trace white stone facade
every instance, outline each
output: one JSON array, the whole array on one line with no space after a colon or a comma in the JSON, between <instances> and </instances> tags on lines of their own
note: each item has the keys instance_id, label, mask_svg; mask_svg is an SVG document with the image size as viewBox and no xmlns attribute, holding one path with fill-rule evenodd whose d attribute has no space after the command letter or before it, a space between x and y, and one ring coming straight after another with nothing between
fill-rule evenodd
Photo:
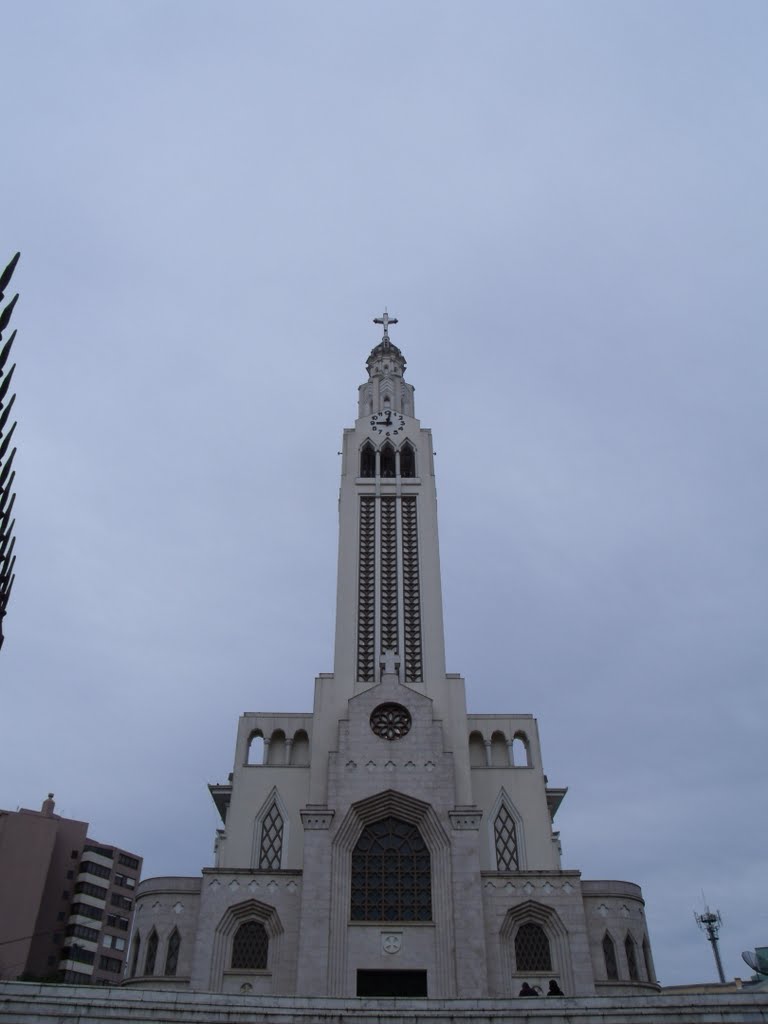
<instances>
[{"instance_id":1,"label":"white stone facade","mask_svg":"<svg viewBox=\"0 0 768 1024\"><path fill-rule=\"evenodd\" d=\"M583 881L578 871L562 869L559 839L551 823L566 790L546 784L536 720L528 714L467 715L464 679L446 673L432 437L414 416L413 388L403 380L405 360L389 339L386 335L368 359L369 380L359 388L359 419L343 438L335 657L334 672L316 677L313 714L245 713L239 721L233 769L227 784L210 786L224 825L217 837L216 863L197 878L150 878L139 886L127 986L289 997L413 996L412 983L432 999L504 999L516 997L524 981L546 992L552 979L568 997L651 995L657 990L640 888L624 881Z\"/></svg>"}]
</instances>

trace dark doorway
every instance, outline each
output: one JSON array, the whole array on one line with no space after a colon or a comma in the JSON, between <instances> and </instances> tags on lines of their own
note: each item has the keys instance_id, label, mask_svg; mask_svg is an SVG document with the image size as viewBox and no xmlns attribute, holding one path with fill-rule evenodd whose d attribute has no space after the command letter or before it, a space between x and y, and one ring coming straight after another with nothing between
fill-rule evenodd
<instances>
[{"instance_id":1,"label":"dark doorway","mask_svg":"<svg viewBox=\"0 0 768 1024\"><path fill-rule=\"evenodd\" d=\"M427 997L427 970L357 970L357 997Z\"/></svg>"}]
</instances>

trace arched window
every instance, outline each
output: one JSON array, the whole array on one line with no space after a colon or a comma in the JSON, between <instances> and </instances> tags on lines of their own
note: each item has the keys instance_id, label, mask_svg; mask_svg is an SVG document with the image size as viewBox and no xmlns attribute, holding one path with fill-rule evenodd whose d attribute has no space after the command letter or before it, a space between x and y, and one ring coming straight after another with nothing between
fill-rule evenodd
<instances>
[{"instance_id":1,"label":"arched window","mask_svg":"<svg viewBox=\"0 0 768 1024\"><path fill-rule=\"evenodd\" d=\"M509 748L505 737L502 733L497 731L492 734L491 741L491 765L494 767L509 767Z\"/></svg>"},{"instance_id":2,"label":"arched window","mask_svg":"<svg viewBox=\"0 0 768 1024\"><path fill-rule=\"evenodd\" d=\"M251 736L249 741L248 752L246 762L249 765L259 765L263 764L264 758L264 739L259 731Z\"/></svg>"},{"instance_id":3,"label":"arched window","mask_svg":"<svg viewBox=\"0 0 768 1024\"><path fill-rule=\"evenodd\" d=\"M606 932L602 941L602 945L606 971L606 975L609 980L618 980L618 971L615 947L610 935Z\"/></svg>"},{"instance_id":4,"label":"arched window","mask_svg":"<svg viewBox=\"0 0 768 1024\"><path fill-rule=\"evenodd\" d=\"M137 973L139 956L141 944L140 934L137 932L134 939L132 963L131 970L131 977L135 977Z\"/></svg>"},{"instance_id":5,"label":"arched window","mask_svg":"<svg viewBox=\"0 0 768 1024\"><path fill-rule=\"evenodd\" d=\"M259 870L277 870L281 867L283 832L283 820L276 802L274 801L262 821L259 861Z\"/></svg>"},{"instance_id":6,"label":"arched window","mask_svg":"<svg viewBox=\"0 0 768 1024\"><path fill-rule=\"evenodd\" d=\"M474 731L470 734L469 741L469 758L471 767L485 767L487 762L484 742L481 733Z\"/></svg>"},{"instance_id":7,"label":"arched window","mask_svg":"<svg viewBox=\"0 0 768 1024\"><path fill-rule=\"evenodd\" d=\"M400 451L400 471L401 477L412 478L416 476L415 459L415 451L412 445L407 440L403 445Z\"/></svg>"},{"instance_id":8,"label":"arched window","mask_svg":"<svg viewBox=\"0 0 768 1024\"><path fill-rule=\"evenodd\" d=\"M370 442L366 442L361 449L360 460L360 477L369 478L375 477L375 450L373 446Z\"/></svg>"},{"instance_id":9,"label":"arched window","mask_svg":"<svg viewBox=\"0 0 768 1024\"><path fill-rule=\"evenodd\" d=\"M299 730L294 735L290 759L292 765L308 765L310 760L309 757L309 740L306 730Z\"/></svg>"},{"instance_id":10,"label":"arched window","mask_svg":"<svg viewBox=\"0 0 768 1024\"><path fill-rule=\"evenodd\" d=\"M248 921L240 925L233 938L231 965L232 969L257 970L263 970L267 969L268 951L268 935L262 922Z\"/></svg>"},{"instance_id":11,"label":"arched window","mask_svg":"<svg viewBox=\"0 0 768 1024\"><path fill-rule=\"evenodd\" d=\"M642 952L645 965L647 979L650 983L654 981L654 975L649 944L648 941L647 936L644 936L642 946Z\"/></svg>"},{"instance_id":12,"label":"arched window","mask_svg":"<svg viewBox=\"0 0 768 1024\"><path fill-rule=\"evenodd\" d=\"M267 754L267 764L272 765L286 765L286 746L285 735L283 731L279 729L274 731L271 737Z\"/></svg>"},{"instance_id":13,"label":"arched window","mask_svg":"<svg viewBox=\"0 0 768 1024\"><path fill-rule=\"evenodd\" d=\"M430 854L416 826L393 817L388 817L365 827L352 853L351 919L358 921L431 921L431 865Z\"/></svg>"},{"instance_id":14,"label":"arched window","mask_svg":"<svg viewBox=\"0 0 768 1024\"><path fill-rule=\"evenodd\" d=\"M144 975L153 975L155 972L156 961L158 946L158 937L157 933L153 928L148 940L144 971Z\"/></svg>"},{"instance_id":15,"label":"arched window","mask_svg":"<svg viewBox=\"0 0 768 1024\"><path fill-rule=\"evenodd\" d=\"M502 803L494 822L494 829L497 866L498 871L515 871L519 869L516 823L508 808Z\"/></svg>"},{"instance_id":16,"label":"arched window","mask_svg":"<svg viewBox=\"0 0 768 1024\"><path fill-rule=\"evenodd\" d=\"M517 973L538 972L547 972L552 970L552 965L549 941L543 928L535 922L528 922L520 926L515 936L514 942L516 966Z\"/></svg>"},{"instance_id":17,"label":"arched window","mask_svg":"<svg viewBox=\"0 0 768 1024\"><path fill-rule=\"evenodd\" d=\"M386 442L382 447L380 455L380 474L382 478L392 478L396 476L395 467L395 453L394 449L390 443Z\"/></svg>"},{"instance_id":18,"label":"arched window","mask_svg":"<svg viewBox=\"0 0 768 1024\"><path fill-rule=\"evenodd\" d=\"M512 762L515 767L527 766L531 767L530 748L528 738L526 734L519 731L514 735L512 746Z\"/></svg>"},{"instance_id":19,"label":"arched window","mask_svg":"<svg viewBox=\"0 0 768 1024\"><path fill-rule=\"evenodd\" d=\"M627 933L624 944L630 981L640 981L639 976L636 952L636 945L630 933Z\"/></svg>"},{"instance_id":20,"label":"arched window","mask_svg":"<svg viewBox=\"0 0 768 1024\"><path fill-rule=\"evenodd\" d=\"M169 938L168 942L164 973L167 976L175 976L177 971L181 940L178 930L175 927Z\"/></svg>"}]
</instances>

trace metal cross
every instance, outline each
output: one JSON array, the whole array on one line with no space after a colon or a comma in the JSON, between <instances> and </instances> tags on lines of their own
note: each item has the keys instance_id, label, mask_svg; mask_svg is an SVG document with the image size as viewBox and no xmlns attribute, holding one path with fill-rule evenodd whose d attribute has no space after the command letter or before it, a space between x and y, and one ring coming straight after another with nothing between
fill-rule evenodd
<instances>
[{"instance_id":1,"label":"metal cross","mask_svg":"<svg viewBox=\"0 0 768 1024\"><path fill-rule=\"evenodd\" d=\"M400 664L400 656L394 651L390 649L386 649L380 657L380 661L384 668L384 674L396 674L396 669Z\"/></svg>"},{"instance_id":2,"label":"metal cross","mask_svg":"<svg viewBox=\"0 0 768 1024\"><path fill-rule=\"evenodd\" d=\"M385 311L381 317L374 318L374 323L383 325L383 339L381 340L389 341L388 328L389 324L398 324L398 318L390 317L385 306Z\"/></svg>"}]
</instances>

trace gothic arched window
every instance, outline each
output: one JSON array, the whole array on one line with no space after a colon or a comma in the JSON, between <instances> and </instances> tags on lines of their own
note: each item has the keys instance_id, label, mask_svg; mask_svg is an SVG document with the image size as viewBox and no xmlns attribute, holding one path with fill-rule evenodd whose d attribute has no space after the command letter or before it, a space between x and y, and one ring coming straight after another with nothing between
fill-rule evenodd
<instances>
[{"instance_id":1,"label":"gothic arched window","mask_svg":"<svg viewBox=\"0 0 768 1024\"><path fill-rule=\"evenodd\" d=\"M382 478L393 478L396 474L395 453L394 449L390 443L386 442L382 447L380 455L380 474Z\"/></svg>"},{"instance_id":2,"label":"gothic arched window","mask_svg":"<svg viewBox=\"0 0 768 1024\"><path fill-rule=\"evenodd\" d=\"M415 451L412 445L406 441L400 451L400 473L401 477L412 478L416 476L415 461Z\"/></svg>"},{"instance_id":3,"label":"gothic arched window","mask_svg":"<svg viewBox=\"0 0 768 1024\"><path fill-rule=\"evenodd\" d=\"M240 925L235 934L233 940L231 964L232 969L263 970L267 969L268 951L268 935L262 922L248 921Z\"/></svg>"},{"instance_id":4,"label":"gothic arched window","mask_svg":"<svg viewBox=\"0 0 768 1024\"><path fill-rule=\"evenodd\" d=\"M259 870L276 870L280 868L282 856L283 822L277 803L273 802L262 821L261 828L261 836L259 860Z\"/></svg>"},{"instance_id":5,"label":"gothic arched window","mask_svg":"<svg viewBox=\"0 0 768 1024\"><path fill-rule=\"evenodd\" d=\"M147 948L144 971L144 975L153 975L155 972L156 961L158 946L158 937L157 932L153 929L148 939Z\"/></svg>"},{"instance_id":6,"label":"gothic arched window","mask_svg":"<svg viewBox=\"0 0 768 1024\"><path fill-rule=\"evenodd\" d=\"M140 935L136 933L134 942L131 972L131 977L135 977L137 973L139 956L141 945L141 940Z\"/></svg>"},{"instance_id":7,"label":"gothic arched window","mask_svg":"<svg viewBox=\"0 0 768 1024\"><path fill-rule=\"evenodd\" d=\"M639 976L636 953L636 946L631 934L627 933L624 943L630 981L640 981Z\"/></svg>"},{"instance_id":8,"label":"gothic arched window","mask_svg":"<svg viewBox=\"0 0 768 1024\"><path fill-rule=\"evenodd\" d=\"M169 938L168 942L164 973L167 976L175 976L177 971L181 940L178 930L175 927Z\"/></svg>"},{"instance_id":9,"label":"gothic arched window","mask_svg":"<svg viewBox=\"0 0 768 1024\"><path fill-rule=\"evenodd\" d=\"M497 866L498 871L515 871L519 869L516 825L513 817L506 805L502 803L494 823L494 829Z\"/></svg>"},{"instance_id":10,"label":"gothic arched window","mask_svg":"<svg viewBox=\"0 0 768 1024\"><path fill-rule=\"evenodd\" d=\"M375 450L370 442L366 442L361 449L360 460L360 476L364 478L370 478L375 477Z\"/></svg>"},{"instance_id":11,"label":"gothic arched window","mask_svg":"<svg viewBox=\"0 0 768 1024\"><path fill-rule=\"evenodd\" d=\"M431 921L431 865L430 854L416 826L393 817L389 817L365 827L352 853L351 919L357 921Z\"/></svg>"},{"instance_id":12,"label":"gothic arched window","mask_svg":"<svg viewBox=\"0 0 768 1024\"><path fill-rule=\"evenodd\" d=\"M606 932L602 941L602 945L606 971L606 975L609 980L618 980L618 971L615 947L610 935Z\"/></svg>"},{"instance_id":13,"label":"gothic arched window","mask_svg":"<svg viewBox=\"0 0 768 1024\"><path fill-rule=\"evenodd\" d=\"M552 970L552 965L549 941L543 928L535 922L527 922L518 929L514 941L516 968L518 973L537 972L548 972Z\"/></svg>"}]
</instances>

